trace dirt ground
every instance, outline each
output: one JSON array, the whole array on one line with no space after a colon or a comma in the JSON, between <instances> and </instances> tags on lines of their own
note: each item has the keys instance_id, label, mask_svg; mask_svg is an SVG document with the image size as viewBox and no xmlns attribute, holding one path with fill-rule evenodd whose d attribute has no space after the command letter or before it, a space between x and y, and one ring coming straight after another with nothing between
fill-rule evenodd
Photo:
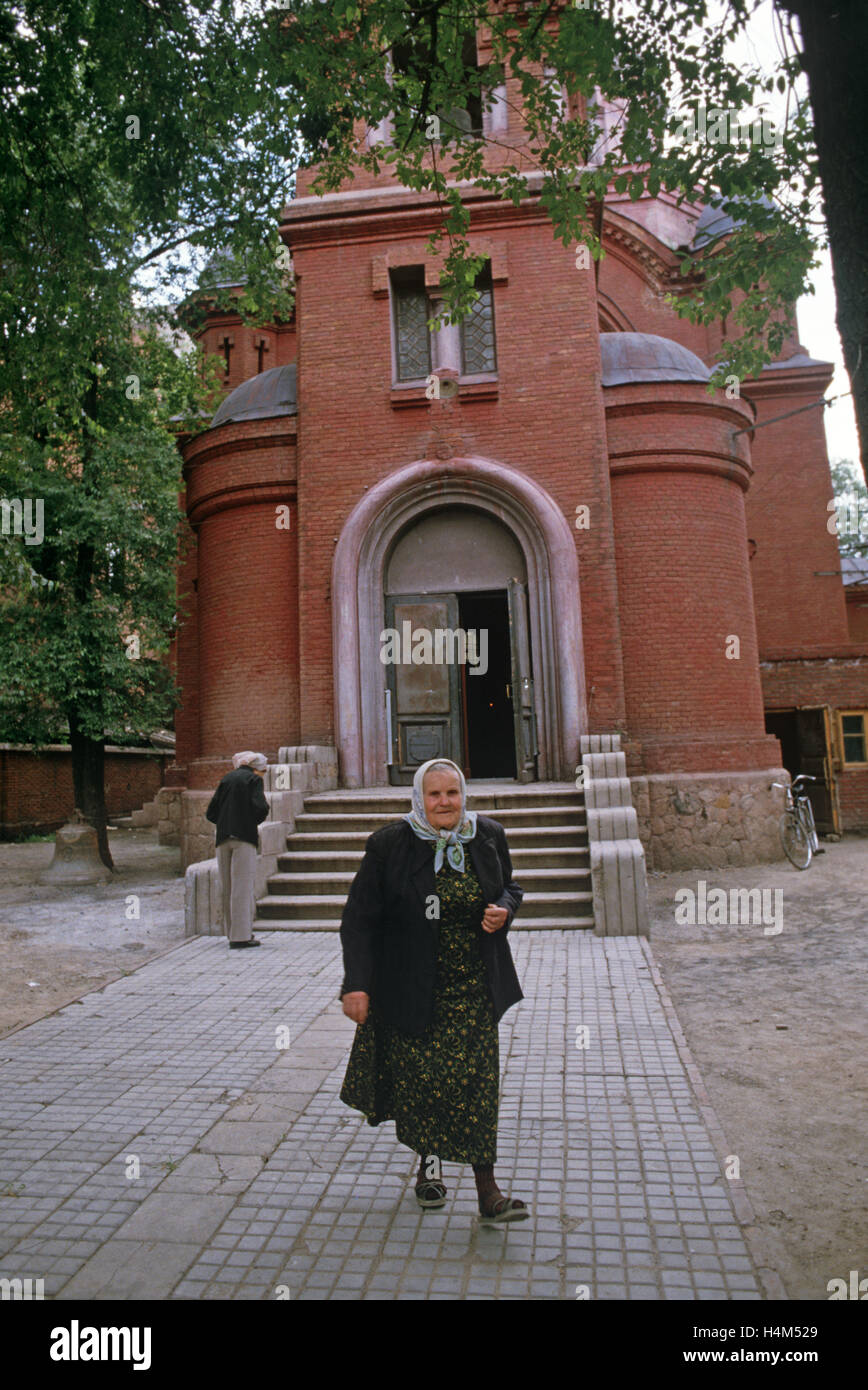
<instances>
[{"instance_id":1,"label":"dirt ground","mask_svg":"<svg viewBox=\"0 0 868 1390\"><path fill-rule=\"evenodd\" d=\"M828 1299L828 1280L847 1277L853 1268L868 1278L868 1162L865 1145L868 1081L864 1061L868 1039L868 906L868 837L850 836L832 845L803 873L788 864L650 875L652 949L732 1153L737 1155L749 1197L790 1299ZM158 846L154 830L117 830L110 835L118 874L108 885L60 890L36 883L37 871L51 862L53 843L0 845L0 1036L110 982L183 940L184 881L179 872L179 850ZM781 889L782 931L766 936L762 925L687 925L675 923L676 890L696 887L701 878L711 888Z\"/></svg>"},{"instance_id":2,"label":"dirt ground","mask_svg":"<svg viewBox=\"0 0 868 1390\"><path fill-rule=\"evenodd\" d=\"M117 873L108 884L58 888L38 883L38 872L52 863L54 841L0 845L0 1036L120 977L184 939L184 880L180 872L180 849L159 846L154 829L110 831L110 843Z\"/></svg>"},{"instance_id":3,"label":"dirt ground","mask_svg":"<svg viewBox=\"0 0 868 1390\"><path fill-rule=\"evenodd\" d=\"M827 1282L855 1270L868 1277L868 1074L864 1065L868 1043L868 905L868 837L849 835L831 844L802 872L783 862L763 867L651 874L652 949L732 1153L738 1155L747 1192L790 1299L828 1299ZM699 878L711 887L782 889L782 931L766 937L763 925L676 925L676 891L684 887L696 892Z\"/></svg>"}]
</instances>

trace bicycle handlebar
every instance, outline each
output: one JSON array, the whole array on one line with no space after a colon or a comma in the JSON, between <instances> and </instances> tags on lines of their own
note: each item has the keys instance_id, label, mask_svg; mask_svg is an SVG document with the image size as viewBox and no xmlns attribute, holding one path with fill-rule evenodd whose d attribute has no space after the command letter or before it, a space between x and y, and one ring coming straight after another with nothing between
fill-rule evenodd
<instances>
[{"instance_id":1,"label":"bicycle handlebar","mask_svg":"<svg viewBox=\"0 0 868 1390\"><path fill-rule=\"evenodd\" d=\"M806 781L815 781L819 780L814 776L806 774L800 774L792 780L790 784L772 783L772 787L787 790L792 790L797 788L799 783Z\"/></svg>"}]
</instances>

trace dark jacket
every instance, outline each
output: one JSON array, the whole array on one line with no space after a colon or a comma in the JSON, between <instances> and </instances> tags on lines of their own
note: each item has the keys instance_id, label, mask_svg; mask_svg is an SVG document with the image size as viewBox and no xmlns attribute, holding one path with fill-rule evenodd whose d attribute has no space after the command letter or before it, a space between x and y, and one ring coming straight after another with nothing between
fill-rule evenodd
<instances>
[{"instance_id":1,"label":"dark jacket","mask_svg":"<svg viewBox=\"0 0 868 1390\"><path fill-rule=\"evenodd\" d=\"M380 1014L400 1032L418 1036L428 1027L432 1016L439 923L426 917L426 899L436 894L434 842L420 839L403 819L374 832L368 840L363 861L351 886L340 926L345 968L341 994L365 991ZM477 933L496 1019L523 997L506 937L524 893L514 879L504 830L495 820L479 815L476 836L463 846L480 882L485 901L509 909L505 927L488 934L478 924Z\"/></svg>"},{"instance_id":2,"label":"dark jacket","mask_svg":"<svg viewBox=\"0 0 868 1390\"><path fill-rule=\"evenodd\" d=\"M258 846L258 825L268 816L269 808L264 791L262 778L249 767L243 766L228 772L220 782L205 813L208 820L217 825L216 843L217 847L228 838L235 838Z\"/></svg>"}]
</instances>

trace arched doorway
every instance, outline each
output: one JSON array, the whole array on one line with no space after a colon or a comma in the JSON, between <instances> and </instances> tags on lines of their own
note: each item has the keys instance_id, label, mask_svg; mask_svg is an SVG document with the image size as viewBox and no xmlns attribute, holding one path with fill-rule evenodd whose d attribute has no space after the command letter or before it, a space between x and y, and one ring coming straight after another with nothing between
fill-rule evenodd
<instances>
[{"instance_id":1,"label":"arched doorway","mask_svg":"<svg viewBox=\"0 0 868 1390\"><path fill-rule=\"evenodd\" d=\"M346 521L336 546L332 583L336 737L342 786L353 787L384 785L389 781L388 682L382 657L388 567L399 542L423 517L451 508L469 508L501 523L520 551L526 572L528 646L533 664L532 705L538 746L537 775L541 780L574 778L580 735L587 731L578 568L573 534L562 510L539 484L512 468L476 457L418 461L390 474L364 495Z\"/></svg>"},{"instance_id":2,"label":"arched doorway","mask_svg":"<svg viewBox=\"0 0 868 1390\"><path fill-rule=\"evenodd\" d=\"M386 717L390 783L410 784L416 767L427 759L440 756L453 758L470 778L536 780L538 751L527 605L527 570L522 550L511 531L496 517L470 507L444 507L423 514L398 537L386 562L382 661L386 667Z\"/></svg>"}]
</instances>

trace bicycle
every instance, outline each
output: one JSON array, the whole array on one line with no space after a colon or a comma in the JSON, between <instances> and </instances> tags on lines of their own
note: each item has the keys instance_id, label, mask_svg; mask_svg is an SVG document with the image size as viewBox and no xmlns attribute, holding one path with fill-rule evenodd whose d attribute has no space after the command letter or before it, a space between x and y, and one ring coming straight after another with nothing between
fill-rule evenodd
<instances>
[{"instance_id":1,"label":"bicycle","mask_svg":"<svg viewBox=\"0 0 868 1390\"><path fill-rule=\"evenodd\" d=\"M773 783L772 786L784 789L786 793L786 809L780 820L780 832L783 849L787 857L796 868L804 870L809 867L814 853L821 852L812 809L808 796L803 793L799 784L818 781L816 777L800 774L789 784Z\"/></svg>"}]
</instances>

